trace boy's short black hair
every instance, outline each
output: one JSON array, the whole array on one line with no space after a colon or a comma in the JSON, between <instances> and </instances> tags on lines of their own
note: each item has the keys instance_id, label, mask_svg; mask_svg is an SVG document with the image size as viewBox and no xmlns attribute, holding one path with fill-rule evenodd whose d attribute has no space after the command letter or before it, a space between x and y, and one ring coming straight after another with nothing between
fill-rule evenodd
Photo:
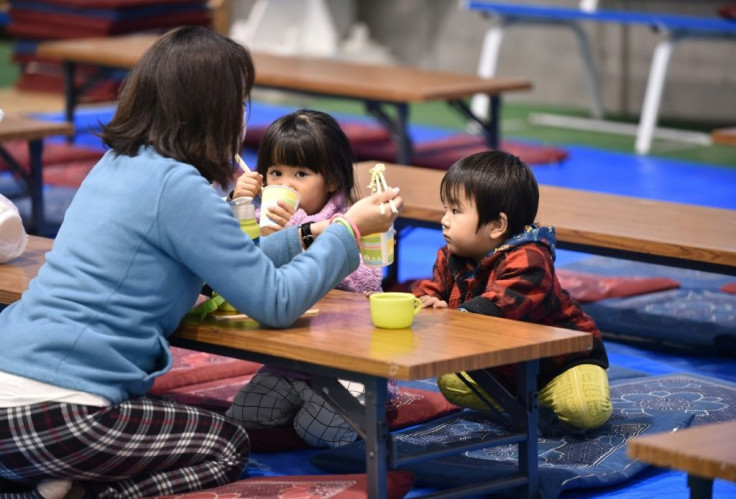
<instances>
[{"instance_id":1,"label":"boy's short black hair","mask_svg":"<svg viewBox=\"0 0 736 499\"><path fill-rule=\"evenodd\" d=\"M451 166L443 178L440 188L441 202L457 202L462 191L467 199L475 202L478 214L478 229L485 224L497 219L502 211L508 218L508 236L521 232L525 226L534 222L538 210L539 192L536 180L529 166L513 155L500 151L486 151L471 155L461 159Z\"/></svg>"},{"instance_id":2,"label":"boy's short black hair","mask_svg":"<svg viewBox=\"0 0 736 499\"><path fill-rule=\"evenodd\" d=\"M327 184L337 185L337 192L341 192L350 203L356 200L353 163L354 155L349 139L335 119L329 114L317 110L301 109L277 119L269 126L259 147L257 165L257 171L267 179L268 167L275 165L301 167L323 175Z\"/></svg>"}]
</instances>

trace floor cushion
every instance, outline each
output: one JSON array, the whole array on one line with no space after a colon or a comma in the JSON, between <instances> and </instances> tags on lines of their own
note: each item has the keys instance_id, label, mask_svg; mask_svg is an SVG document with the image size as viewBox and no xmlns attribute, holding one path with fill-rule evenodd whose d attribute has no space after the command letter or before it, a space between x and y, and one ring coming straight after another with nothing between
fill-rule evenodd
<instances>
[{"instance_id":1,"label":"floor cushion","mask_svg":"<svg viewBox=\"0 0 736 499\"><path fill-rule=\"evenodd\" d=\"M736 415L736 385L725 381L686 374L672 374L657 377L647 376L621 379L611 383L611 395L614 411L612 419L603 426L584 435L549 438L540 437L538 441L540 492L542 498L556 498L563 490L606 486L626 481L644 469L646 464L629 459L626 454L626 443L635 436L733 419ZM485 478L500 477L514 473L517 465L517 445L504 445L469 451L462 454L410 464L402 468L415 472L417 486L444 488L463 485ZM504 431L480 412L466 410L439 423L431 422L399 433L397 443L400 455L421 449L441 449L450 443L470 438L493 438ZM365 447L361 441L342 447L321 452L311 459L311 463L329 472L350 472L365 467Z\"/></svg>"},{"instance_id":2,"label":"floor cushion","mask_svg":"<svg viewBox=\"0 0 736 499\"><path fill-rule=\"evenodd\" d=\"M705 348L726 353L736 354L736 295L703 289L677 289L632 297L599 301L584 304L583 309L595 320L601 331L611 335L631 336L657 342L665 345Z\"/></svg>"},{"instance_id":3,"label":"floor cushion","mask_svg":"<svg viewBox=\"0 0 736 499\"><path fill-rule=\"evenodd\" d=\"M156 379L151 391L156 394L163 394L173 389L185 386L196 385L212 381L252 374L260 367L260 363L236 359L228 357L175 347L171 347L171 352L173 359L173 364L170 371Z\"/></svg>"},{"instance_id":4,"label":"floor cushion","mask_svg":"<svg viewBox=\"0 0 736 499\"><path fill-rule=\"evenodd\" d=\"M671 289L679 287L679 282L673 279L660 277L605 276L563 269L558 269L556 273L562 287L569 292L572 298L580 302L588 302L601 300L606 298L632 296Z\"/></svg>"},{"instance_id":5,"label":"floor cushion","mask_svg":"<svg viewBox=\"0 0 736 499\"><path fill-rule=\"evenodd\" d=\"M490 150L483 136L464 134L456 134L414 144L414 153L409 162L411 165L428 167L446 170L456 161L470 154ZM557 147L514 141L502 141L499 149L515 155L528 164L537 164L558 163L566 158L568 153L564 150ZM374 160L390 162L396 162L397 147L392 140L386 140L382 142L368 142L354 145L354 151L358 160Z\"/></svg>"},{"instance_id":6,"label":"floor cushion","mask_svg":"<svg viewBox=\"0 0 736 499\"><path fill-rule=\"evenodd\" d=\"M219 487L197 492L164 496L160 496L156 499L236 499L240 498L277 499L317 499L321 498L342 499L364 499L367 495L367 476L363 474L347 474L343 475L282 476L250 478ZM413 483L413 476L410 472L396 471L388 472L387 481L387 498L392 499L401 499L411 490Z\"/></svg>"},{"instance_id":7,"label":"floor cushion","mask_svg":"<svg viewBox=\"0 0 736 499\"><path fill-rule=\"evenodd\" d=\"M383 127L373 124L338 120L340 126L350 141L353 148L361 144L390 141L390 135ZM247 129L243 144L244 147L258 148L269 126L270 125L250 125Z\"/></svg>"}]
</instances>

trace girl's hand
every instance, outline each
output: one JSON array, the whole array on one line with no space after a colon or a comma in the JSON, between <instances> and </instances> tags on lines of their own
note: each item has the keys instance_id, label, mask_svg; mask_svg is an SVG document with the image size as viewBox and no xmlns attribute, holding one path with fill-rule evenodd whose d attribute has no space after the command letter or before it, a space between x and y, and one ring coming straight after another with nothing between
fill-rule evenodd
<instances>
[{"instance_id":1,"label":"girl's hand","mask_svg":"<svg viewBox=\"0 0 736 499\"><path fill-rule=\"evenodd\" d=\"M399 215L392 212L392 208L388 202L391 199L398 212L403 205L403 201L399 195L399 188L395 188L379 193L373 194L358 201L348 209L345 215L355 224L362 235L365 235L387 231ZM383 204L383 214L381 214L380 205Z\"/></svg>"},{"instance_id":2,"label":"girl's hand","mask_svg":"<svg viewBox=\"0 0 736 499\"><path fill-rule=\"evenodd\" d=\"M283 201L279 200L277 202L277 206L270 206L267 210L267 217L278 226L273 226L273 225L262 227L262 233L265 235L275 232L284 228L296 212L295 208Z\"/></svg>"},{"instance_id":3,"label":"girl's hand","mask_svg":"<svg viewBox=\"0 0 736 499\"><path fill-rule=\"evenodd\" d=\"M448 308L447 302L436 297L427 295L424 295L419 297L422 304L422 308Z\"/></svg>"},{"instance_id":4,"label":"girl's hand","mask_svg":"<svg viewBox=\"0 0 736 499\"><path fill-rule=\"evenodd\" d=\"M263 176L257 172L252 171L248 171L242 173L238 179L234 188L232 197L235 198L247 196L248 197L255 197L260 194L263 184Z\"/></svg>"}]
</instances>

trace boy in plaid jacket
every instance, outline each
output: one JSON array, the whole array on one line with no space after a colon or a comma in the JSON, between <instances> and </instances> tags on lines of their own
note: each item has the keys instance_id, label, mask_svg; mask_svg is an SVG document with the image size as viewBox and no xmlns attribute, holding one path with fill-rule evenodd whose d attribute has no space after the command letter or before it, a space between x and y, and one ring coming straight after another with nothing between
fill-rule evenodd
<instances>
[{"instance_id":1,"label":"boy in plaid jacket","mask_svg":"<svg viewBox=\"0 0 736 499\"><path fill-rule=\"evenodd\" d=\"M588 332L594 337L592 350L541 359L538 379L540 414L540 429L543 434L580 433L603 424L612 416L607 375L608 360L600 332L594 322L561 286L555 274L555 235L553 227L544 227L533 222L537 214L539 194L537 183L529 167L516 157L500 151L487 151L463 158L453 165L443 178L440 189L445 212L442 221L443 234L447 244L438 251L432 278L418 281L411 289L425 307L443 307ZM476 394L476 389L497 408L493 400L467 377L460 373L440 376L438 386L448 400L461 406L484 410L489 408ZM515 393L515 369L513 364L490 369L489 373L509 391Z\"/></svg>"}]
</instances>

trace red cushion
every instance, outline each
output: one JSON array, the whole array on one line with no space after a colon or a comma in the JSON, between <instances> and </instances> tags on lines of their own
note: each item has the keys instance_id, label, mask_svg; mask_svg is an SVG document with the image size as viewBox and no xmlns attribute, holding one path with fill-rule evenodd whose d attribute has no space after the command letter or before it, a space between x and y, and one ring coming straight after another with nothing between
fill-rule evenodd
<instances>
[{"instance_id":1,"label":"red cushion","mask_svg":"<svg viewBox=\"0 0 736 499\"><path fill-rule=\"evenodd\" d=\"M340 121L340 126L350 141L353 148L361 144L390 141L390 135L382 126L352 122L344 122ZM248 126L245 138L243 142L243 146L248 147L257 148L262 140L269 125Z\"/></svg>"},{"instance_id":2,"label":"red cushion","mask_svg":"<svg viewBox=\"0 0 736 499\"><path fill-rule=\"evenodd\" d=\"M178 387L189 386L227 378L231 378L255 373L261 364L255 362L247 361L175 347L170 347L173 358L173 365L170 371L156 379L151 392L157 394L163 394Z\"/></svg>"},{"instance_id":3,"label":"red cushion","mask_svg":"<svg viewBox=\"0 0 736 499\"><path fill-rule=\"evenodd\" d=\"M723 285L720 289L720 291L728 293L732 293L736 294L736 282L732 283L730 283Z\"/></svg>"},{"instance_id":4,"label":"red cushion","mask_svg":"<svg viewBox=\"0 0 736 499\"><path fill-rule=\"evenodd\" d=\"M729 19L736 19L736 4L729 4L718 9L717 11L720 16Z\"/></svg>"},{"instance_id":5,"label":"red cushion","mask_svg":"<svg viewBox=\"0 0 736 499\"><path fill-rule=\"evenodd\" d=\"M150 5L165 4L206 4L208 0L45 0L45 3L60 5L70 7L84 8L88 9L92 8L103 9L113 9L132 8Z\"/></svg>"},{"instance_id":6,"label":"red cushion","mask_svg":"<svg viewBox=\"0 0 736 499\"><path fill-rule=\"evenodd\" d=\"M160 496L156 499L230 499L247 498L270 499L313 499L327 497L334 499L364 499L367 495L367 476L363 474L346 474L344 475L315 475L291 476L255 477L199 492L195 492L165 496ZM392 499L401 499L410 491L413 485L414 477L412 473L407 471L389 471L387 479L387 498Z\"/></svg>"},{"instance_id":7,"label":"red cushion","mask_svg":"<svg viewBox=\"0 0 736 499\"><path fill-rule=\"evenodd\" d=\"M398 397L387 404L387 417L389 429L396 430L431 420L461 410L461 408L451 403L439 392L409 388L401 388Z\"/></svg>"},{"instance_id":8,"label":"red cushion","mask_svg":"<svg viewBox=\"0 0 736 499\"><path fill-rule=\"evenodd\" d=\"M6 31L17 38L38 39L73 39L83 37L98 37L125 34L149 30L169 28L181 25L211 26L211 14L206 11L194 11L170 12L163 15L154 15L138 18L113 22L86 16L60 15L33 11L28 12L15 8ZM56 22L51 21L56 18Z\"/></svg>"},{"instance_id":9,"label":"red cushion","mask_svg":"<svg viewBox=\"0 0 736 499\"><path fill-rule=\"evenodd\" d=\"M102 156L103 152L97 149L85 147L79 147L66 144L46 143L43 148L42 157L44 183L69 187L78 187L86 175ZM8 153L27 171L29 170L29 155L28 146L25 141L11 141L3 144ZM0 171L8 169L7 163L0 157Z\"/></svg>"},{"instance_id":10,"label":"red cushion","mask_svg":"<svg viewBox=\"0 0 736 499\"><path fill-rule=\"evenodd\" d=\"M435 140L418 143L414 145L414 154L410 161L411 165L441 169L446 170L455 162L463 157L490 149L482 136L463 134L459 134ZM569 154L565 151L555 147L502 141L500 149L515 155L528 164L538 164L559 162L565 159ZM360 160L374 160L391 162L396 160L396 146L390 139L383 142L362 143L353 145L356 157Z\"/></svg>"},{"instance_id":11,"label":"red cushion","mask_svg":"<svg viewBox=\"0 0 736 499\"><path fill-rule=\"evenodd\" d=\"M396 430L428 421L462 409L448 402L441 393L418 389L406 388L401 388L398 397L387 404L387 422L390 430ZM249 429L248 433L251 440L251 449L255 452L277 452L310 448L307 444L297 436L293 428L276 428L274 429Z\"/></svg>"},{"instance_id":12,"label":"red cushion","mask_svg":"<svg viewBox=\"0 0 736 499\"><path fill-rule=\"evenodd\" d=\"M680 286L679 282L669 278L653 277L609 277L562 269L557 269L556 273L562 287L567 290L574 299L580 302L591 302L607 298L631 296L677 288Z\"/></svg>"},{"instance_id":13,"label":"red cushion","mask_svg":"<svg viewBox=\"0 0 736 499\"><path fill-rule=\"evenodd\" d=\"M237 376L212 380L200 383L182 386L167 390L150 390L152 394L157 395L163 398L181 403L198 407L220 413L224 413L230 406L234 398L243 386L250 382L255 373L251 373Z\"/></svg>"}]
</instances>

